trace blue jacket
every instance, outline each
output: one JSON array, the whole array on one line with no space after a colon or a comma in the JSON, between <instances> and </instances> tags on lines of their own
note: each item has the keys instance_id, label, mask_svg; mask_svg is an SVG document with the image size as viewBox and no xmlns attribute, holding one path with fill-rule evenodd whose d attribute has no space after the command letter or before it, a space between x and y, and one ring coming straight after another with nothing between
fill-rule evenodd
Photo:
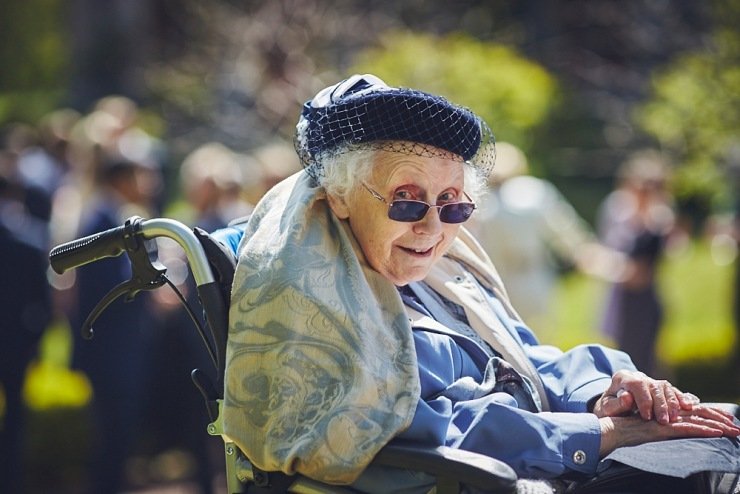
<instances>
[{"instance_id":1,"label":"blue jacket","mask_svg":"<svg viewBox=\"0 0 740 494\"><path fill-rule=\"evenodd\" d=\"M600 428L597 417L587 411L588 401L598 396L608 387L612 375L619 369L635 369L627 354L598 345L581 345L565 353L552 346L539 345L533 333L522 323L508 317L500 306L497 314L514 338L518 341L542 378L552 411L535 413L520 409L512 396L499 392L480 397L456 399L444 391L468 378L480 384L490 358L480 345L471 339L439 326L432 328L415 325L414 332L421 386L421 396L412 425L400 436L436 445L444 445L477 452L502 460L523 477L550 478L573 472L594 475L599 460Z\"/></svg>"},{"instance_id":2,"label":"blue jacket","mask_svg":"<svg viewBox=\"0 0 740 494\"><path fill-rule=\"evenodd\" d=\"M571 473L594 474L599 461L600 429L597 417L587 410L589 400L598 396L608 387L613 374L620 369L634 370L634 365L625 353L597 345L581 345L565 353L552 346L540 345L531 330L518 320L511 318L498 300L491 294L488 301L496 315L536 368L544 385L551 411L535 413L518 408L516 400L509 394L498 392L470 398L446 390L472 389L481 384L491 357L477 342L428 319L414 322L414 333L421 387L421 397L411 426L401 434L401 438L415 440L436 446L442 445L478 452L508 463L521 477L552 478ZM214 232L214 237L235 251L243 234L243 224Z\"/></svg>"}]
</instances>

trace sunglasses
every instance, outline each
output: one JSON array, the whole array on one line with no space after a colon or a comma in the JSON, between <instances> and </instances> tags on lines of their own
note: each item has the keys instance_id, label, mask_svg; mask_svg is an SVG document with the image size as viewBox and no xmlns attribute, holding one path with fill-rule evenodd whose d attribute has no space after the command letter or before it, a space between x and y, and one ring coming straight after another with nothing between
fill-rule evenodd
<instances>
[{"instance_id":1,"label":"sunglasses","mask_svg":"<svg viewBox=\"0 0 740 494\"><path fill-rule=\"evenodd\" d=\"M383 196L363 183L362 184L367 191L375 198L388 205L388 217L394 221L405 222L414 222L422 220L426 215L430 208L437 208L440 220L445 223L462 223L468 220L477 206L472 202L454 202L441 205L433 205L422 201L410 200L396 200L388 203ZM463 192L468 200L470 200L469 196Z\"/></svg>"}]
</instances>

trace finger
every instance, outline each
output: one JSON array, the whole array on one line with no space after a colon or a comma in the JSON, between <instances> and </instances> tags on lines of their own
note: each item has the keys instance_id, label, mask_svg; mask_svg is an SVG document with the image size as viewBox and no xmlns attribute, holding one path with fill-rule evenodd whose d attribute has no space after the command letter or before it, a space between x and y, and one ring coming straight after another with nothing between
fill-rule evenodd
<instances>
[{"instance_id":1,"label":"finger","mask_svg":"<svg viewBox=\"0 0 740 494\"><path fill-rule=\"evenodd\" d=\"M724 435L734 437L740 436L740 429L732 424L728 424L722 420L717 420L713 418L703 416L696 414L681 416L676 424L678 425L683 424L691 424L720 431ZM686 426L681 426L680 429Z\"/></svg>"},{"instance_id":2,"label":"finger","mask_svg":"<svg viewBox=\"0 0 740 494\"><path fill-rule=\"evenodd\" d=\"M624 389L620 389L617 393L617 400L619 404L619 414L633 414L636 410L636 404L635 399L632 393Z\"/></svg>"},{"instance_id":3,"label":"finger","mask_svg":"<svg viewBox=\"0 0 740 494\"><path fill-rule=\"evenodd\" d=\"M732 427L738 428L738 426L735 422L735 417L725 411L720 409L702 405L698 405L692 410L690 415L697 415L704 418L708 418L725 424Z\"/></svg>"},{"instance_id":4,"label":"finger","mask_svg":"<svg viewBox=\"0 0 740 494\"><path fill-rule=\"evenodd\" d=\"M624 371L619 371L613 375L609 387L604 391L604 395L611 396L616 396L622 387L622 383Z\"/></svg>"},{"instance_id":5,"label":"finger","mask_svg":"<svg viewBox=\"0 0 740 494\"><path fill-rule=\"evenodd\" d=\"M678 390L668 383L665 389L666 400L668 407L669 421L674 421L677 417L679 412L682 408L678 395Z\"/></svg>"},{"instance_id":6,"label":"finger","mask_svg":"<svg viewBox=\"0 0 740 494\"><path fill-rule=\"evenodd\" d=\"M691 410L692 408L700 403L700 399L695 395L691 393L685 392L681 392L676 388L677 395L681 408L687 410Z\"/></svg>"},{"instance_id":7,"label":"finger","mask_svg":"<svg viewBox=\"0 0 740 494\"><path fill-rule=\"evenodd\" d=\"M730 412L724 409L720 408L713 407L706 405L701 405L707 408L709 408L721 414L726 417L729 421L734 422L737 420L736 416Z\"/></svg>"},{"instance_id":8,"label":"finger","mask_svg":"<svg viewBox=\"0 0 740 494\"><path fill-rule=\"evenodd\" d=\"M602 416L618 416L625 415L631 412L633 408L633 401L631 396L628 392L621 390L615 395L601 395L599 411Z\"/></svg>"},{"instance_id":9,"label":"finger","mask_svg":"<svg viewBox=\"0 0 740 494\"><path fill-rule=\"evenodd\" d=\"M665 381L655 381L653 380L649 382L648 387L650 391L653 403L653 409L654 415L657 421L662 424L666 424L670 422L669 415L669 409L668 400L666 396L666 388L671 385Z\"/></svg>"},{"instance_id":10,"label":"finger","mask_svg":"<svg viewBox=\"0 0 740 494\"><path fill-rule=\"evenodd\" d=\"M710 425L699 423L695 421L680 421L669 424L668 426L664 426L668 433L668 437L672 437L676 438L683 437L720 437L725 434L722 430Z\"/></svg>"},{"instance_id":11,"label":"finger","mask_svg":"<svg viewBox=\"0 0 740 494\"><path fill-rule=\"evenodd\" d=\"M730 421L723 415L713 410L707 408L702 410L695 410L695 413L683 415L677 419L681 422L688 422L715 428L722 431L724 435L735 437L740 435L740 427Z\"/></svg>"},{"instance_id":12,"label":"finger","mask_svg":"<svg viewBox=\"0 0 740 494\"><path fill-rule=\"evenodd\" d=\"M633 395L625 389L620 389L617 393L617 397L619 401L621 407L624 413L632 411L635 407L635 403Z\"/></svg>"},{"instance_id":13,"label":"finger","mask_svg":"<svg viewBox=\"0 0 740 494\"><path fill-rule=\"evenodd\" d=\"M639 381L631 384L628 389L632 396L636 407L641 417L645 420L652 420L653 414L653 396L647 382L645 381Z\"/></svg>"}]
</instances>

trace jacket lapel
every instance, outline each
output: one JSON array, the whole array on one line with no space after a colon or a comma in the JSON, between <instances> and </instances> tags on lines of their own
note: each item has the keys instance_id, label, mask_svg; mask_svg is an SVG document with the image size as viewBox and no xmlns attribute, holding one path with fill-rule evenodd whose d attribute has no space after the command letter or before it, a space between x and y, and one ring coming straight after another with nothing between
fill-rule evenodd
<instances>
[{"instance_id":1,"label":"jacket lapel","mask_svg":"<svg viewBox=\"0 0 740 494\"><path fill-rule=\"evenodd\" d=\"M424 281L439 294L463 307L471 327L497 352L521 374L526 376L532 381L539 395L543 410L549 410L544 386L540 377L533 365L522 349L521 344L509 331L503 324L486 297L477 281L456 261L448 257L443 257L434 266Z\"/></svg>"}]
</instances>

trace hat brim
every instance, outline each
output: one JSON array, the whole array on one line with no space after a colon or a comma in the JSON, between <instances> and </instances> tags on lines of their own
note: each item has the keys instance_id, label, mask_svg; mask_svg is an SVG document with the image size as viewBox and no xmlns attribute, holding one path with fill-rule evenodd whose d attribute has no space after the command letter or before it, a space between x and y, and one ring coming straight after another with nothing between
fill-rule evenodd
<instances>
[{"instance_id":1,"label":"hat brim","mask_svg":"<svg viewBox=\"0 0 740 494\"><path fill-rule=\"evenodd\" d=\"M482 141L481 123L478 117L467 109L452 104L444 98L415 90L393 88L388 90L366 93L355 97L349 96L334 104L321 108L314 108L308 131L308 146L310 153L314 156L345 144L357 144L378 141L406 141L433 146L460 156L464 160L470 160L476 153Z\"/></svg>"}]
</instances>

